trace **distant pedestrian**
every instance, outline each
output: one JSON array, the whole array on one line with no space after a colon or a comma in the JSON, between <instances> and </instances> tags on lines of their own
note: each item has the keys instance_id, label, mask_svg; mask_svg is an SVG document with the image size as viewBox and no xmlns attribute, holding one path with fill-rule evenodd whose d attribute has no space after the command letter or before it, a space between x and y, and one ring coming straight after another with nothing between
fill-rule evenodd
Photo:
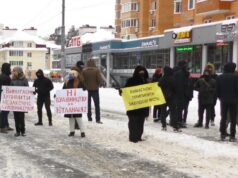
<instances>
[{"instance_id":1,"label":"distant pedestrian","mask_svg":"<svg viewBox=\"0 0 238 178\"><path fill-rule=\"evenodd\" d=\"M82 73L84 81L84 84L88 92L88 111L87 118L88 116L88 121L92 121L91 101L91 97L93 99L95 107L96 119L96 123L102 124L101 120L100 111L100 105L99 88L102 84L102 80L101 76L100 71L96 66L95 62L93 59L89 59L85 68L84 68Z\"/></svg>"},{"instance_id":2,"label":"distant pedestrian","mask_svg":"<svg viewBox=\"0 0 238 178\"><path fill-rule=\"evenodd\" d=\"M12 79L11 84L14 86L29 86L28 82L25 76L21 67L14 67L12 73ZM16 137L21 136L19 135L25 136L25 114L24 112L14 111L14 116L16 131L15 135Z\"/></svg>"},{"instance_id":3,"label":"distant pedestrian","mask_svg":"<svg viewBox=\"0 0 238 178\"><path fill-rule=\"evenodd\" d=\"M72 67L70 72L69 75L68 81L64 83L63 89L78 88L84 88L82 77L81 73L80 72L79 68L75 67ZM74 136L75 134L75 122L76 120L78 124L81 132L81 137L85 137L85 130L84 125L82 119L82 114L80 113L76 113L78 114L64 114L66 115L64 116L69 118L69 122L70 132L68 136Z\"/></svg>"},{"instance_id":4,"label":"distant pedestrian","mask_svg":"<svg viewBox=\"0 0 238 178\"><path fill-rule=\"evenodd\" d=\"M211 77L211 74L209 70L204 70L204 72L201 78L198 79L194 85L194 89L198 91L198 114L199 118L198 122L193 126L196 127L203 127L203 118L204 112L206 109L206 117L205 128L207 129L209 128L209 124L211 120L212 116L212 109L214 101L214 97L216 92L216 80Z\"/></svg>"},{"instance_id":5,"label":"distant pedestrian","mask_svg":"<svg viewBox=\"0 0 238 178\"><path fill-rule=\"evenodd\" d=\"M221 140L225 140L226 136L227 136L226 126L228 114L229 111L231 123L230 128L230 137L229 141L233 142L236 141L235 135L236 133L236 120L237 114L238 94L238 75L234 74L235 68L236 68L236 64L231 62L224 65L224 73L218 76L217 79L217 95L220 101L221 105L221 119L220 126Z\"/></svg>"},{"instance_id":6,"label":"distant pedestrian","mask_svg":"<svg viewBox=\"0 0 238 178\"><path fill-rule=\"evenodd\" d=\"M127 115L129 119L128 125L129 131L129 141L132 142L137 143L138 141L142 141L142 134L143 134L145 118L149 116L149 107L144 107L146 108L143 108L127 111ZM136 86L148 83L148 79L149 77L148 72L145 67L141 66L137 66L134 71L133 76L127 80L126 85L123 87L129 87ZM121 94L121 89L120 91L120 96Z\"/></svg>"},{"instance_id":7,"label":"distant pedestrian","mask_svg":"<svg viewBox=\"0 0 238 178\"><path fill-rule=\"evenodd\" d=\"M40 68L36 73L37 78L34 82L33 85L34 88L35 86L35 91L38 95L37 96L37 106L38 122L35 124L36 126L43 125L42 118L42 108L45 103L45 108L46 110L49 123L49 126L52 126L52 115L50 106L51 104L50 91L54 88L51 80L45 77L43 72Z\"/></svg>"},{"instance_id":8,"label":"distant pedestrian","mask_svg":"<svg viewBox=\"0 0 238 178\"><path fill-rule=\"evenodd\" d=\"M8 63L3 63L2 65L0 77L0 101L1 99L2 86L9 86L11 83L11 77L10 79L11 71L11 65ZM7 133L8 131L12 131L13 129L9 126L8 117L9 111L0 111L0 133Z\"/></svg>"},{"instance_id":9,"label":"distant pedestrian","mask_svg":"<svg viewBox=\"0 0 238 178\"><path fill-rule=\"evenodd\" d=\"M155 105L153 108L153 114L154 122L158 122L160 119L161 111L161 107L159 105ZM162 76L162 71L160 67L156 68L156 69L152 77L152 82L159 82L159 80Z\"/></svg>"}]
</instances>

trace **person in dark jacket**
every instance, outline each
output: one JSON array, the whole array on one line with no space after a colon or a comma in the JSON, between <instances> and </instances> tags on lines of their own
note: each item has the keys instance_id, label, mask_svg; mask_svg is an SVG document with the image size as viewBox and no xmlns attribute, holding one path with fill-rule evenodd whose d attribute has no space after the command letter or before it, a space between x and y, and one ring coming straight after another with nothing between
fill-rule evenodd
<instances>
[{"instance_id":1,"label":"person in dark jacket","mask_svg":"<svg viewBox=\"0 0 238 178\"><path fill-rule=\"evenodd\" d=\"M217 94L215 93L213 104L211 110L211 126L215 126L215 115L216 117L215 111L215 107L217 100ZM211 74L211 78L215 79L216 81L217 75L215 70L215 66L213 64L209 63L205 66L205 70L208 70Z\"/></svg>"},{"instance_id":2,"label":"person in dark jacket","mask_svg":"<svg viewBox=\"0 0 238 178\"><path fill-rule=\"evenodd\" d=\"M209 123L212 117L211 118L213 104L214 102L214 97L216 93L216 80L211 77L212 74L211 74L209 70L204 70L203 76L197 80L195 84L194 85L194 89L198 91L198 114L199 118L198 122L193 126L196 127L202 127L203 125L203 118L204 110L206 110L206 119L205 128L208 129L209 127Z\"/></svg>"},{"instance_id":3,"label":"person in dark jacket","mask_svg":"<svg viewBox=\"0 0 238 178\"><path fill-rule=\"evenodd\" d=\"M164 70L164 73L162 77L161 77L159 81L159 85L161 88L165 98L166 102L166 103L160 106L161 108L161 116L162 130L166 131L167 130L166 127L167 126L166 119L169 113L171 122L174 123L173 121L175 114L175 105L174 101L175 89L175 83L173 75L173 69L167 66L165 66L163 72ZM177 127L174 127L174 129L177 129ZM169 108L168 110L166 109Z\"/></svg>"},{"instance_id":4,"label":"person in dark jacket","mask_svg":"<svg viewBox=\"0 0 238 178\"><path fill-rule=\"evenodd\" d=\"M11 71L11 65L8 63L3 63L2 65L0 77L0 100L1 98L2 86L9 86L11 83L11 77L10 79ZM13 130L9 125L8 121L8 117L9 111L1 111L0 114L0 133L7 133L7 131L11 131Z\"/></svg>"},{"instance_id":5,"label":"person in dark jacket","mask_svg":"<svg viewBox=\"0 0 238 178\"><path fill-rule=\"evenodd\" d=\"M12 73L12 78L11 85L14 86L29 86L28 82L25 76L21 67L14 67ZM16 131L15 135L16 137L21 136L19 135L25 136L25 114L24 112L14 111L14 116Z\"/></svg>"},{"instance_id":6,"label":"person in dark jacket","mask_svg":"<svg viewBox=\"0 0 238 178\"><path fill-rule=\"evenodd\" d=\"M78 67L72 67L69 76L68 81L64 83L63 89L78 88L84 88L82 76ZM69 118L69 120L70 132L68 136L74 136L75 134L75 122L77 119L77 122L79 126L81 133L81 137L85 137L85 130L84 125L82 119L82 114L80 113L76 114L67 114L64 116Z\"/></svg>"},{"instance_id":7,"label":"person in dark jacket","mask_svg":"<svg viewBox=\"0 0 238 178\"><path fill-rule=\"evenodd\" d=\"M221 140L224 141L227 135L226 129L226 125L228 113L229 111L231 123L230 128L230 137L229 141L233 142L236 141L235 135L236 133L236 120L237 114L238 94L238 76L234 74L235 68L236 68L236 64L231 62L224 65L224 73L218 76L217 79L217 95L220 101L221 105L221 119L220 126Z\"/></svg>"},{"instance_id":8,"label":"person in dark jacket","mask_svg":"<svg viewBox=\"0 0 238 178\"><path fill-rule=\"evenodd\" d=\"M176 116L173 120L174 123L172 123L175 129L174 131L182 132L181 131L183 130L179 129L182 127L182 113L186 105L189 79L188 65L186 61L179 61L175 71L174 72L174 77L176 85L175 96L176 114L174 115Z\"/></svg>"},{"instance_id":9,"label":"person in dark jacket","mask_svg":"<svg viewBox=\"0 0 238 178\"><path fill-rule=\"evenodd\" d=\"M40 68L36 73L37 78L34 82L33 85L34 88L35 86L35 92L38 94L37 99L37 106L38 122L35 124L36 126L43 125L42 118L42 110L43 104L45 104L45 108L46 110L49 123L49 126L52 126L52 115L50 106L51 104L50 91L54 88L51 80L45 77L43 72Z\"/></svg>"},{"instance_id":10,"label":"person in dark jacket","mask_svg":"<svg viewBox=\"0 0 238 178\"><path fill-rule=\"evenodd\" d=\"M154 122L158 122L160 120L161 110L160 106L159 105L155 105L153 108L153 114ZM158 82L159 80L162 76L162 72L160 67L156 68L155 72L152 77L152 82Z\"/></svg>"},{"instance_id":11,"label":"person in dark jacket","mask_svg":"<svg viewBox=\"0 0 238 178\"><path fill-rule=\"evenodd\" d=\"M149 116L149 107L144 107L146 108L143 108L127 111L127 115L129 119L128 125L129 131L129 141L132 142L137 143L138 141L142 141L142 137L141 139L143 133L144 127L145 118ZM148 83L148 81L149 77L148 72L145 67L138 65L135 69L132 77L128 79L124 87L129 87L136 86Z\"/></svg>"}]
</instances>

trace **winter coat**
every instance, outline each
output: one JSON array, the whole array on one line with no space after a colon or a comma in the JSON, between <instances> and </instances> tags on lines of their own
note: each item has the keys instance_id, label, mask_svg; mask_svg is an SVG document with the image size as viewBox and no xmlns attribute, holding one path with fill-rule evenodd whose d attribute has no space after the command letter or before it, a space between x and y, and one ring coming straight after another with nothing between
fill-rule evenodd
<instances>
[{"instance_id":1,"label":"winter coat","mask_svg":"<svg viewBox=\"0 0 238 178\"><path fill-rule=\"evenodd\" d=\"M167 103L172 101L174 97L175 93L175 83L173 75L173 70L169 67L165 66L167 67L164 67L164 75L160 78L159 82L159 86L160 86L164 95L166 102Z\"/></svg>"},{"instance_id":2,"label":"winter coat","mask_svg":"<svg viewBox=\"0 0 238 178\"><path fill-rule=\"evenodd\" d=\"M74 81L76 80L70 80L66 82L65 81L63 88L64 89L79 88L83 88L84 90L84 87L83 82L79 82L78 86L76 88L74 85ZM73 116L73 118L82 117L82 114L78 113L80 114L65 114L64 117L72 118Z\"/></svg>"},{"instance_id":3,"label":"winter coat","mask_svg":"<svg viewBox=\"0 0 238 178\"><path fill-rule=\"evenodd\" d=\"M11 85L11 80L10 76L11 72L11 67L10 69L11 65L8 63L3 63L1 70L0 79L0 101L1 99L2 86L7 86Z\"/></svg>"},{"instance_id":4,"label":"winter coat","mask_svg":"<svg viewBox=\"0 0 238 178\"><path fill-rule=\"evenodd\" d=\"M97 91L99 88L102 82L102 80L101 75L99 70L96 66L94 61L93 60L89 60L87 63L87 65L83 70L82 74L84 79L84 84L87 90L93 91Z\"/></svg>"},{"instance_id":5,"label":"winter coat","mask_svg":"<svg viewBox=\"0 0 238 178\"><path fill-rule=\"evenodd\" d=\"M216 91L216 83L215 79L211 78L211 76L205 77L203 76L196 81L194 85L194 89L198 91L198 99L200 104L213 104L214 100L214 98Z\"/></svg>"},{"instance_id":6,"label":"winter coat","mask_svg":"<svg viewBox=\"0 0 238 178\"><path fill-rule=\"evenodd\" d=\"M38 97L40 97L45 98L50 97L50 91L54 88L53 84L51 80L45 77L44 78L43 71L39 70L38 72L42 72L42 73L41 77L36 79L33 84L33 87L35 87L35 91L38 95Z\"/></svg>"},{"instance_id":7,"label":"winter coat","mask_svg":"<svg viewBox=\"0 0 238 178\"><path fill-rule=\"evenodd\" d=\"M136 86L148 83L148 77L149 79L148 71L142 66L137 66L134 71L133 76L127 80L125 87L129 87ZM149 107L144 107L146 108L143 108L127 111L127 115L130 116L136 116L134 115L138 116L145 117L149 116ZM139 70L140 71L142 70L144 71L144 75L143 79L139 74Z\"/></svg>"},{"instance_id":8,"label":"winter coat","mask_svg":"<svg viewBox=\"0 0 238 178\"><path fill-rule=\"evenodd\" d=\"M221 102L223 102L229 104L238 104L238 75L234 74L235 68L236 68L236 64L234 63L227 63L224 67L224 73L222 74L217 77L217 95Z\"/></svg>"}]
</instances>

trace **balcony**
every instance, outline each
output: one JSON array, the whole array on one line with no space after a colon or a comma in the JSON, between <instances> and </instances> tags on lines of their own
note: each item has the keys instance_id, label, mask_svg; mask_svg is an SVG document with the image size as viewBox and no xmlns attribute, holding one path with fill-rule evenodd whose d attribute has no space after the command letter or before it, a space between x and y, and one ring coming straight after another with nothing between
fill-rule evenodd
<instances>
[{"instance_id":1,"label":"balcony","mask_svg":"<svg viewBox=\"0 0 238 178\"><path fill-rule=\"evenodd\" d=\"M216 0L204 0L206 1L197 2L196 7L196 14L200 16L209 16L213 15L226 13L230 11L231 3L233 1Z\"/></svg>"}]
</instances>

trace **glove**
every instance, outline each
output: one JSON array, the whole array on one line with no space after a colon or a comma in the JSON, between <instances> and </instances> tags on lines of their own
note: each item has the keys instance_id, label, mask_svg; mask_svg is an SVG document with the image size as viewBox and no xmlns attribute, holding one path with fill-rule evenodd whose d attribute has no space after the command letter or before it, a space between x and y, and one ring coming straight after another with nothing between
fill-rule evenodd
<instances>
[{"instance_id":1,"label":"glove","mask_svg":"<svg viewBox=\"0 0 238 178\"><path fill-rule=\"evenodd\" d=\"M55 93L53 97L56 98L56 94Z\"/></svg>"}]
</instances>

